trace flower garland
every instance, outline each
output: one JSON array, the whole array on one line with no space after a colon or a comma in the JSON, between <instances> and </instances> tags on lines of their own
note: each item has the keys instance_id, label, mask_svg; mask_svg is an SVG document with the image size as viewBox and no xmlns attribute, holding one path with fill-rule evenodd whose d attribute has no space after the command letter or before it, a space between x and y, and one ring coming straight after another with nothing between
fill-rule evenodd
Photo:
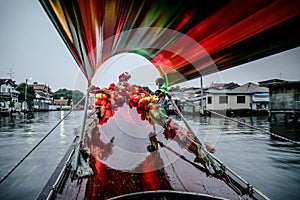
<instances>
[{"instance_id":1,"label":"flower garland","mask_svg":"<svg viewBox=\"0 0 300 200\"><path fill-rule=\"evenodd\" d=\"M98 111L99 124L102 125L106 123L109 118L113 116L114 112L118 110L118 107L123 107L124 103L128 104L130 108L136 108L137 112L141 115L141 120L147 120L150 124L154 123L152 115L158 117L158 114L155 114L156 107L159 100L159 97L155 95L152 95L142 87L135 85L130 85L127 81L129 80L120 75L119 79L123 80L117 85L111 83L108 88L104 88L96 91L95 94L95 107Z\"/></svg>"},{"instance_id":2,"label":"flower garland","mask_svg":"<svg viewBox=\"0 0 300 200\"><path fill-rule=\"evenodd\" d=\"M104 88L95 92L95 107L98 111L99 124L102 125L106 123L110 117L112 117L117 110L124 105L124 103L128 104L130 108L135 108L137 112L141 115L141 120L147 120L151 124L157 123L164 127L164 131L163 133L166 139L170 139L174 140L182 147L195 154L195 162L199 162L204 161L204 165L211 173L215 173L211 168L214 167L194 135L188 130L184 129L180 129L178 125L172 121L173 120L161 112L162 105L162 101L164 98L163 91L157 90L154 95L152 95L142 87L135 85L130 85L128 82L131 76L125 73L119 76L119 81L118 85L111 83L108 88ZM158 142L155 133L152 133L149 137L150 141L150 145L147 146L149 153L158 149ZM211 152L215 152L214 148L209 149L206 143L205 146Z\"/></svg>"},{"instance_id":3,"label":"flower garland","mask_svg":"<svg viewBox=\"0 0 300 200\"><path fill-rule=\"evenodd\" d=\"M118 85L111 83L108 88L103 88L95 91L95 107L98 111L99 124L102 125L106 123L114 114L116 111L126 103L131 108L135 108L140 115L141 120L147 120L151 124L157 123L164 127L164 135L166 139L173 139L177 136L180 138L182 138L184 134L172 123L170 118L165 114L164 109L162 105L162 101L164 98L164 94L160 89L155 92L155 95L152 95L142 87L135 85L129 85L128 80L132 77L126 72L119 76L119 81Z\"/></svg>"},{"instance_id":4,"label":"flower garland","mask_svg":"<svg viewBox=\"0 0 300 200\"><path fill-rule=\"evenodd\" d=\"M122 84L118 85L111 83L108 88L104 88L95 92L95 106L98 111L99 124L102 125L106 123L114 114L118 109L124 105L124 103L128 104L130 108L135 108L137 112L141 115L141 120L147 120L151 124L157 123L161 125L165 128L164 133L163 133L166 139L173 139L176 135L182 138L182 133L178 129L178 127L171 123L171 119L160 110L164 108L160 104L161 93L157 93L156 95L152 95L143 88L139 86L135 85L130 85L127 81L123 81Z\"/></svg>"}]
</instances>

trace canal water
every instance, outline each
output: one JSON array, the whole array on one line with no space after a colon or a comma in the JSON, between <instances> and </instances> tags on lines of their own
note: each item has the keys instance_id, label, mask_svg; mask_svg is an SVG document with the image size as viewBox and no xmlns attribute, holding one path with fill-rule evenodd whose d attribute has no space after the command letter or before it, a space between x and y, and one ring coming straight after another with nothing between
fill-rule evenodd
<instances>
[{"instance_id":1,"label":"canal water","mask_svg":"<svg viewBox=\"0 0 300 200\"><path fill-rule=\"evenodd\" d=\"M273 139L267 134L262 131L250 129L248 126L242 125L232 121L214 117L198 117L186 116L190 125L201 140L208 142L216 147L215 156L253 185L265 194L272 199L298 199L300 195L300 146L290 143ZM0 199L4 200L9 199L35 199L37 197L66 151L72 143L74 138L73 129L77 128L81 125L82 115L83 111L74 111L50 135L0 186ZM55 126L57 122L63 118L67 113L67 111L52 111L54 112L34 113L33 119L27 119L23 115L12 117L1 117L0 124L0 176L2 177L25 155ZM244 117L235 119L259 128L263 130L269 130L270 126L267 117Z\"/></svg>"}]
</instances>

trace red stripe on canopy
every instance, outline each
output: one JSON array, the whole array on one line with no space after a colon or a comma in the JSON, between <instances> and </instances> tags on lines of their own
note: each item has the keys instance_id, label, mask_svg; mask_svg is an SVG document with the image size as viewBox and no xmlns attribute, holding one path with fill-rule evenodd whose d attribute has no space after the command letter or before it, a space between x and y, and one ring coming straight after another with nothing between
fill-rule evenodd
<instances>
[{"instance_id":1,"label":"red stripe on canopy","mask_svg":"<svg viewBox=\"0 0 300 200\"><path fill-rule=\"evenodd\" d=\"M104 61L116 54L126 52L133 52L145 56L159 69L162 76L166 75L172 84L192 79L232 67L299 46L300 42L298 28L299 24L300 0L278 0L274 1L268 0L246 1L209 0L205 1L159 0L144 1L116 0L40 0L42 4L88 81L91 81L96 72L102 65Z\"/></svg>"}]
</instances>

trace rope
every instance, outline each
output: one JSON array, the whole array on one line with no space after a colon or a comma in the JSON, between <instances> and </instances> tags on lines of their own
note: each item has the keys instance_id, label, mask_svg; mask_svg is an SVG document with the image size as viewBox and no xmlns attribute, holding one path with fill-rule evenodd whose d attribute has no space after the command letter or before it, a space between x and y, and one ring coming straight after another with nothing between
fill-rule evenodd
<instances>
[{"instance_id":1,"label":"rope","mask_svg":"<svg viewBox=\"0 0 300 200\"><path fill-rule=\"evenodd\" d=\"M66 117L70 115L70 113L74 110L72 109L55 125L37 144L21 159L20 159L18 163L14 166L1 178L0 183L1 185L3 181L5 181L20 164L23 163L23 162L35 149L48 137L57 127ZM73 107L76 108L78 106L85 97L85 96Z\"/></svg>"},{"instance_id":2,"label":"rope","mask_svg":"<svg viewBox=\"0 0 300 200\"><path fill-rule=\"evenodd\" d=\"M270 135L281 139L292 143L298 145L300 145L300 142L296 141L290 139L276 134L266 130L256 127L255 127L244 122L242 122L238 120L233 119L231 118L218 113L210 110L207 110L210 112L214 114L229 120L233 121L246 126L253 129L261 131Z\"/></svg>"}]
</instances>

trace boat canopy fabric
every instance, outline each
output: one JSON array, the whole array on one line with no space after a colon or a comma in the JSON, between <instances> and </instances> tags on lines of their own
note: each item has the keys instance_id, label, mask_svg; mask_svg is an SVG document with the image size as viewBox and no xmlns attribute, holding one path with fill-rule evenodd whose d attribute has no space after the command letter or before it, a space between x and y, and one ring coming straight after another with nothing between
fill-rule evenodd
<instances>
[{"instance_id":1,"label":"boat canopy fabric","mask_svg":"<svg viewBox=\"0 0 300 200\"><path fill-rule=\"evenodd\" d=\"M299 46L300 42L299 20L300 6L300 0L257 0L253 1L227 0L191 0L187 1L179 0L39 0L44 8L87 79L90 82L97 71L107 59L119 53L132 52L143 56L150 60L157 68L162 76L167 76L169 83L173 84L192 79L226 69L280 52L294 48Z\"/></svg>"}]
</instances>

